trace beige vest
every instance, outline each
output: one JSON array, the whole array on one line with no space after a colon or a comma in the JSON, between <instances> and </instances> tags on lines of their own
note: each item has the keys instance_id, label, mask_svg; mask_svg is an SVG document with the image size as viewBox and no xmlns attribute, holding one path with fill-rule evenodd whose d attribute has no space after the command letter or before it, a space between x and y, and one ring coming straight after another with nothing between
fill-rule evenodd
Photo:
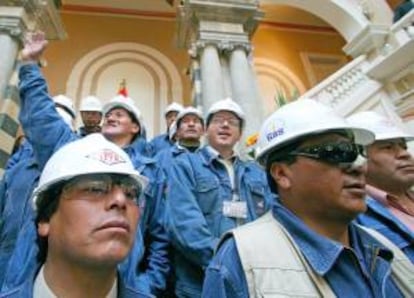
<instances>
[{"instance_id":1,"label":"beige vest","mask_svg":"<svg viewBox=\"0 0 414 298\"><path fill-rule=\"evenodd\" d=\"M247 282L250 297L336 297L324 278L316 274L310 267L299 248L284 227L269 212L257 220L229 232L233 234ZM387 240L383 241L384 236L377 237L376 232L366 228L362 228L395 253L392 265L392 276L399 287L406 297L414 297L414 266L404 254Z\"/></svg>"}]
</instances>

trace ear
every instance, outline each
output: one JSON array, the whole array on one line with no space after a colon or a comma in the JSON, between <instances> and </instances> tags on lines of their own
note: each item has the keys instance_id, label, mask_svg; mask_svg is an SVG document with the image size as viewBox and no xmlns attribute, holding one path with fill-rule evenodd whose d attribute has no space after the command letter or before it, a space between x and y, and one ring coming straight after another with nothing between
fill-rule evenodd
<instances>
[{"instance_id":1,"label":"ear","mask_svg":"<svg viewBox=\"0 0 414 298\"><path fill-rule=\"evenodd\" d=\"M132 129L131 133L134 134L134 135L139 133L140 131L140 126L136 123L134 122L131 131Z\"/></svg>"},{"instance_id":2,"label":"ear","mask_svg":"<svg viewBox=\"0 0 414 298\"><path fill-rule=\"evenodd\" d=\"M49 222L39 222L38 225L38 234L42 237L47 237L49 234L50 225Z\"/></svg>"},{"instance_id":3,"label":"ear","mask_svg":"<svg viewBox=\"0 0 414 298\"><path fill-rule=\"evenodd\" d=\"M287 189L291 187L291 181L290 170L287 164L274 162L276 163L273 163L270 169L270 174L274 180L277 184L278 188L285 189Z\"/></svg>"}]
</instances>

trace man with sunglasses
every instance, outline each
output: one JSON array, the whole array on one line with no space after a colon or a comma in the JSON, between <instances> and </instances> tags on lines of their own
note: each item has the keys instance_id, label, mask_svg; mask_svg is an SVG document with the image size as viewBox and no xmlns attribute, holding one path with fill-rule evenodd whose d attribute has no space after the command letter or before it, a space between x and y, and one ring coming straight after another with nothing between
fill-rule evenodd
<instances>
[{"instance_id":1,"label":"man with sunglasses","mask_svg":"<svg viewBox=\"0 0 414 298\"><path fill-rule=\"evenodd\" d=\"M135 269L137 286L148 286L145 290L155 295L164 290L166 277L169 271L170 265L168 255L169 240L163 224L164 216L164 210L162 197L165 180L161 169L157 166L156 161L142 155L142 142L143 126L140 112L131 98L122 96L117 96L104 105L103 109L104 119L102 127L102 133L105 138L122 148L128 155L136 169L149 178L149 183L144 192L145 197L140 224L140 228L137 233L137 238L144 238L144 241L138 241L125 266L130 266ZM22 61L19 70L19 88L21 103L19 118L26 136L32 145L39 169L42 170L46 162L54 152L67 143L79 138L77 134L69 129L57 114L49 95L47 85L39 67L38 62L47 45L44 34L40 32L36 32L28 36L21 54Z\"/></svg>"},{"instance_id":2,"label":"man with sunglasses","mask_svg":"<svg viewBox=\"0 0 414 298\"><path fill-rule=\"evenodd\" d=\"M262 126L259 137L258 161L266 168L269 184L279 197L272 211L254 222L234 230L226 236L207 270L202 297L264 297L273 295L282 297L404 297L390 273L393 254L367 231L353 223L357 215L365 211L365 167L360 156L361 147L372 142L374 138L372 133L366 130L352 127L327 106L309 99L299 99L280 108L269 117ZM413 284L411 278L410 291L404 293L412 296ZM405 263L414 273L412 265L406 258Z\"/></svg>"},{"instance_id":3,"label":"man with sunglasses","mask_svg":"<svg viewBox=\"0 0 414 298\"><path fill-rule=\"evenodd\" d=\"M140 214L141 193L148 180L136 171L126 153L116 145L104 139L102 135L93 134L64 146L55 153L46 164L37 187L34 191L32 197L36 214L34 221L28 222L20 233L16 247L7 269L2 287L0 297L151 297L141 293L130 284L127 278L128 272L123 271L119 265L129 254L134 242Z\"/></svg>"},{"instance_id":4,"label":"man with sunglasses","mask_svg":"<svg viewBox=\"0 0 414 298\"><path fill-rule=\"evenodd\" d=\"M368 209L365 213L358 217L358 222L361 224L376 230L385 236L400 248L410 259L414 264L414 193L411 189L414 185L414 159L408 151L406 142L414 139L414 136L404 131L391 120L384 116L372 111L365 111L353 115L348 118L349 122L375 132L375 142L367 147L367 184L366 188L368 197L367 200Z\"/></svg>"},{"instance_id":5,"label":"man with sunglasses","mask_svg":"<svg viewBox=\"0 0 414 298\"><path fill-rule=\"evenodd\" d=\"M206 136L208 144L194 153L189 153L178 155L172 160L169 174L166 201L166 224L174 249L175 293L179 297L200 297L205 268L208 266L219 239L223 233L235 227L254 220L268 210L273 202L273 197L265 181L265 173L254 162L242 160L235 151L235 145L239 141L246 119L245 114L237 103L230 99L216 101L209 109L206 118Z\"/></svg>"}]
</instances>

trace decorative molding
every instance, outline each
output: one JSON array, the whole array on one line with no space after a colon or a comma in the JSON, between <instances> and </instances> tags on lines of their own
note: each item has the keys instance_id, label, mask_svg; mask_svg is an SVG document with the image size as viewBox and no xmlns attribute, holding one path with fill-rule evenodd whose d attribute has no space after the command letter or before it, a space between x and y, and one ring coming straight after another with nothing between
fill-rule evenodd
<instances>
[{"instance_id":1,"label":"decorative molding","mask_svg":"<svg viewBox=\"0 0 414 298\"><path fill-rule=\"evenodd\" d=\"M347 63L346 57L342 55L335 55L329 54L319 53L301 52L300 56L304 66L310 86L314 86L333 73L339 69Z\"/></svg>"},{"instance_id":2,"label":"decorative molding","mask_svg":"<svg viewBox=\"0 0 414 298\"><path fill-rule=\"evenodd\" d=\"M117 15L127 16L134 17L139 17L153 19L162 19L175 21L176 13L172 12L148 11L132 9L126 9L109 7L95 6L79 5L64 4L62 7L62 12L66 13L70 13L72 12L77 13L94 14Z\"/></svg>"},{"instance_id":3,"label":"decorative molding","mask_svg":"<svg viewBox=\"0 0 414 298\"><path fill-rule=\"evenodd\" d=\"M367 70L367 74L374 79L381 81L385 81L392 80L392 77L397 76L404 72L408 69L409 72L414 62L414 39L410 39L404 44L395 49L390 49L390 51L386 52L384 56L380 56L375 60L371 63L371 67Z\"/></svg>"},{"instance_id":4,"label":"decorative molding","mask_svg":"<svg viewBox=\"0 0 414 298\"><path fill-rule=\"evenodd\" d=\"M178 7L177 14L177 46L187 48L191 47L192 43L198 40L212 41L216 42L225 41L240 43L248 43L263 16L263 12L259 11L259 3L255 0L225 0L215 1L193 0L188 0Z\"/></svg>"},{"instance_id":5,"label":"decorative molding","mask_svg":"<svg viewBox=\"0 0 414 298\"><path fill-rule=\"evenodd\" d=\"M368 54L372 51L377 49L381 49L385 43L388 36L389 30L389 26L385 25L381 25L369 24L352 39L343 49L345 53L355 58L361 55Z\"/></svg>"},{"instance_id":6,"label":"decorative molding","mask_svg":"<svg viewBox=\"0 0 414 298\"><path fill-rule=\"evenodd\" d=\"M27 21L26 24L27 28L24 28L30 31L39 30L45 32L46 38L50 40L57 39L65 39L67 36L63 26L62 22L54 0L44 0L40 1L32 0L7 0L7 7L1 7L0 11L4 11L10 9L23 8L25 12Z\"/></svg>"},{"instance_id":7,"label":"decorative molding","mask_svg":"<svg viewBox=\"0 0 414 298\"><path fill-rule=\"evenodd\" d=\"M100 47L88 53L77 62L70 75L67 85L67 89L66 93L78 102L83 97L97 91L102 75L110 69L119 69L123 67L128 67L125 71L127 75L136 78L139 76L145 77L148 82L145 90L129 85L130 96L141 101L137 103L138 107L146 111L145 120L155 130L150 132L158 133L164 129L164 121L163 112L166 106L172 101L181 102L183 93L181 77L174 64L165 56L156 49L137 43L125 43L124 42L110 44ZM114 86L113 93L111 91L105 92L106 95L103 101L107 101L113 95L115 95L117 86ZM141 94L149 94L149 98L142 98ZM134 73L129 73L131 68L134 68Z\"/></svg>"},{"instance_id":8,"label":"decorative molding","mask_svg":"<svg viewBox=\"0 0 414 298\"><path fill-rule=\"evenodd\" d=\"M14 38L15 38L21 42L23 41L24 35L28 28L29 24L29 20L27 15L25 11L22 7L4 7L0 6L0 33L6 34Z\"/></svg>"}]
</instances>

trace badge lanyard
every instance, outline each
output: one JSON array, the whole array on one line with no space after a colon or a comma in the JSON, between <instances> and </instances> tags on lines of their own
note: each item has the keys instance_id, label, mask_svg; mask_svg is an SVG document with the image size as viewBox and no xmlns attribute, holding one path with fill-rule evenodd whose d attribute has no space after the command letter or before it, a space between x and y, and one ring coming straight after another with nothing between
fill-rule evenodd
<instances>
[{"instance_id":1,"label":"badge lanyard","mask_svg":"<svg viewBox=\"0 0 414 298\"><path fill-rule=\"evenodd\" d=\"M234 180L235 180L232 186L232 200L230 201L227 200L223 201L223 215L224 215L231 218L235 218L237 222L237 226L238 226L244 223L244 221L247 217L247 206L246 201L241 201L239 195L239 185L236 173L234 175Z\"/></svg>"}]
</instances>

